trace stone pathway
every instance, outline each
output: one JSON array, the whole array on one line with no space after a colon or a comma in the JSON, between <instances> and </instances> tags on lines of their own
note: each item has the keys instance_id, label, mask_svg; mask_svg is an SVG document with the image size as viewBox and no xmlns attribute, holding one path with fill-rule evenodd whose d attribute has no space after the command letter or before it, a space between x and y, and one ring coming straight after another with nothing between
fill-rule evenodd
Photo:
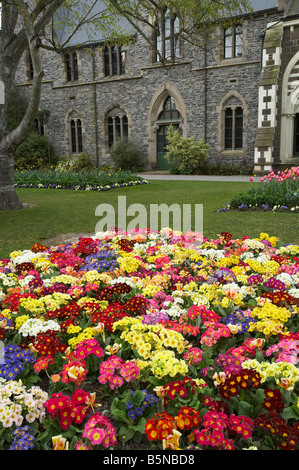
<instances>
[{"instance_id":1,"label":"stone pathway","mask_svg":"<svg viewBox=\"0 0 299 470\"><path fill-rule=\"evenodd\" d=\"M250 176L248 175L243 176L243 175L214 176L212 175L170 175L169 173L157 172L152 173L148 172L149 173L143 172L145 173L138 173L138 175L146 180L150 180L179 181L202 181L237 182L250 182ZM253 179L254 182L260 182L260 177L255 176Z\"/></svg>"},{"instance_id":2,"label":"stone pathway","mask_svg":"<svg viewBox=\"0 0 299 470\"><path fill-rule=\"evenodd\" d=\"M95 233L66 233L68 234L63 234L55 236L55 237L44 240L41 241L42 244L48 247L53 246L62 245L76 242L80 236L85 237L91 237L95 235Z\"/></svg>"}]
</instances>

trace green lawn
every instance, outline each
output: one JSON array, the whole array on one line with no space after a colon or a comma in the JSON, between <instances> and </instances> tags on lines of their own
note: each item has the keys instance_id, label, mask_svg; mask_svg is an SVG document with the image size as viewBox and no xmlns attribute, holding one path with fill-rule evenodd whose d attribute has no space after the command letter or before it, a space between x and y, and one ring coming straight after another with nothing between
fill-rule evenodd
<instances>
[{"instance_id":1,"label":"green lawn","mask_svg":"<svg viewBox=\"0 0 299 470\"><path fill-rule=\"evenodd\" d=\"M106 192L89 192L65 190L23 189L16 190L21 202L35 205L31 208L15 211L0 211L0 259L8 256L11 251L29 249L34 242L42 243L48 238L65 233L93 233L99 219L95 214L96 207L100 204L105 203L112 204L117 212L118 196L126 196L127 206L136 203L143 204L149 213L150 204L203 204L203 233L205 237L214 238L222 231L229 231L235 238L244 236L257 237L262 232L266 232L272 236L278 236L284 243L299 243L299 215L286 213L236 212L216 212L221 208L235 195L246 190L253 183L217 182L154 181L148 185L117 189Z\"/></svg>"}]
</instances>

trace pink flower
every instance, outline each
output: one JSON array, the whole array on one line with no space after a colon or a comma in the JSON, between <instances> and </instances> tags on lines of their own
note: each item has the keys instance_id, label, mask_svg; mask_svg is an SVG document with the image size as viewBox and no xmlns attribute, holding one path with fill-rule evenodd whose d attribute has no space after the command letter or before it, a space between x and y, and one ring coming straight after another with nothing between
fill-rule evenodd
<instances>
[{"instance_id":1,"label":"pink flower","mask_svg":"<svg viewBox=\"0 0 299 470\"><path fill-rule=\"evenodd\" d=\"M105 433L104 429L96 428L92 429L91 428L89 435L89 439L92 445L96 445L101 444L101 443L106 436L105 437Z\"/></svg>"}]
</instances>

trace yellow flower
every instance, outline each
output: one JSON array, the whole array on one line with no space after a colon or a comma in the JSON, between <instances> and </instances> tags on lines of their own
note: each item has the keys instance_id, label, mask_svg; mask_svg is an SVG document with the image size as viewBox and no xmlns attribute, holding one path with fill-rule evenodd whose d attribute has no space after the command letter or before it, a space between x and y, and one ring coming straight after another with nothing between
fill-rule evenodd
<instances>
[{"instance_id":1,"label":"yellow flower","mask_svg":"<svg viewBox=\"0 0 299 470\"><path fill-rule=\"evenodd\" d=\"M18 329L30 318L29 315L23 315L16 317L16 329Z\"/></svg>"},{"instance_id":2,"label":"yellow flower","mask_svg":"<svg viewBox=\"0 0 299 470\"><path fill-rule=\"evenodd\" d=\"M52 439L53 450L68 450L69 448L69 444L65 437L64 439L61 434L56 436L53 436Z\"/></svg>"}]
</instances>

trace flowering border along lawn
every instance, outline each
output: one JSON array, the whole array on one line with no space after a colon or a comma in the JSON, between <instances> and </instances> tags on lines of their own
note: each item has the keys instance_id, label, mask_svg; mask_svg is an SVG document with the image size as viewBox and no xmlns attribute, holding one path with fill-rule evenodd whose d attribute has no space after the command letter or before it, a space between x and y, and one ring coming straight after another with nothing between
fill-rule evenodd
<instances>
[{"instance_id":1,"label":"flowering border along lawn","mask_svg":"<svg viewBox=\"0 0 299 470\"><path fill-rule=\"evenodd\" d=\"M0 368L0 449L57 449L170 449L186 451L205 450L281 450L298 449L299 427L298 381L299 245L284 246L276 237L262 233L258 239L234 239L229 233L222 233L218 239L199 243L200 235L192 233L182 234L165 229L158 233L147 231L123 235L116 232L97 233L94 238L79 238L76 243L47 248L36 243L29 251L16 251L0 262L1 338L4 346Z\"/></svg>"},{"instance_id":2,"label":"flowering border along lawn","mask_svg":"<svg viewBox=\"0 0 299 470\"><path fill-rule=\"evenodd\" d=\"M278 212L284 212L299 213L299 167L293 167L276 173L272 170L267 174L260 178L260 182L257 186L256 184L246 192L238 194L222 208L217 212L225 212L230 210L247 211L255 211L257 210L265 212L269 211ZM252 176L249 181L255 181Z\"/></svg>"},{"instance_id":3,"label":"flowering border along lawn","mask_svg":"<svg viewBox=\"0 0 299 470\"><path fill-rule=\"evenodd\" d=\"M25 171L15 170L15 187L26 189L66 189L78 191L106 191L129 186L149 184L150 182L129 171L112 169L104 171L100 171L96 169L90 171L84 170L76 171L72 170L64 171L58 171L51 169L46 170L23 170Z\"/></svg>"}]
</instances>

